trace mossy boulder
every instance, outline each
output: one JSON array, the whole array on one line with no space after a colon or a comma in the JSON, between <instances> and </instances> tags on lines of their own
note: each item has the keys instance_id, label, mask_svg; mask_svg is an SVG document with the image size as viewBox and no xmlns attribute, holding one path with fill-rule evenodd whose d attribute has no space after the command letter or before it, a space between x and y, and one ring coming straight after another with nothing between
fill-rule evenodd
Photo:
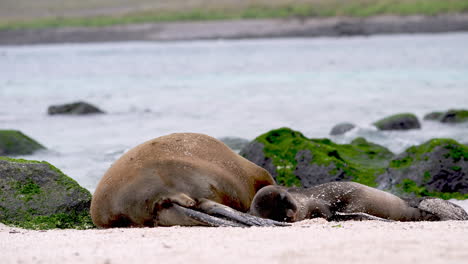
<instances>
[{"instance_id":1,"label":"mossy boulder","mask_svg":"<svg viewBox=\"0 0 468 264\"><path fill-rule=\"evenodd\" d=\"M21 132L16 130L0 130L0 156L9 155L26 155L31 154L36 151L42 149L46 148Z\"/></svg>"},{"instance_id":2,"label":"mossy boulder","mask_svg":"<svg viewBox=\"0 0 468 264\"><path fill-rule=\"evenodd\" d=\"M452 109L445 112L433 112L429 113L424 116L424 120L429 120L438 121L444 123L459 123L468 122L468 110L462 109Z\"/></svg>"},{"instance_id":3,"label":"mossy boulder","mask_svg":"<svg viewBox=\"0 0 468 264\"><path fill-rule=\"evenodd\" d=\"M93 226L89 213L91 198L90 192L80 186L77 182L65 175L59 170L47 162L42 162L0 157L0 222L25 228L34 229L67 228L89 228Z\"/></svg>"},{"instance_id":4,"label":"mossy boulder","mask_svg":"<svg viewBox=\"0 0 468 264\"><path fill-rule=\"evenodd\" d=\"M439 121L444 114L444 112L431 112L429 113L425 115L424 114L423 120L428 120Z\"/></svg>"},{"instance_id":5,"label":"mossy boulder","mask_svg":"<svg viewBox=\"0 0 468 264\"><path fill-rule=\"evenodd\" d=\"M457 123L468 122L468 110L448 110L448 111L444 113L444 115L440 118L440 122L445 123Z\"/></svg>"},{"instance_id":6,"label":"mossy boulder","mask_svg":"<svg viewBox=\"0 0 468 264\"><path fill-rule=\"evenodd\" d=\"M418 119L414 114L408 113L401 113L384 118L373 123L373 125L377 127L380 130L403 130L416 129L420 129L421 127L420 123Z\"/></svg>"},{"instance_id":7,"label":"mossy boulder","mask_svg":"<svg viewBox=\"0 0 468 264\"><path fill-rule=\"evenodd\" d=\"M309 139L299 132L286 128L280 128L268 132L258 137L240 152L241 155L269 171L275 179L278 184L289 186L299 186L308 187L327 182L346 180L354 181L371 186L376 186L376 176L383 173L388 163L395 155L383 147L369 142L362 138L355 139L351 144L337 144L328 139Z\"/></svg>"},{"instance_id":8,"label":"mossy boulder","mask_svg":"<svg viewBox=\"0 0 468 264\"><path fill-rule=\"evenodd\" d=\"M96 114L100 114L104 113L104 112L95 106L86 102L80 101L76 102L58 105L53 105L48 107L48 114L51 115L56 115L60 114L65 115L79 115Z\"/></svg>"},{"instance_id":9,"label":"mossy boulder","mask_svg":"<svg viewBox=\"0 0 468 264\"><path fill-rule=\"evenodd\" d=\"M462 199L468 199L468 147L451 139L432 139L426 143L408 148L407 150L390 161L387 171L378 177L379 187L401 195L426 196L439 197L445 199L455 198Z\"/></svg>"},{"instance_id":10,"label":"mossy boulder","mask_svg":"<svg viewBox=\"0 0 468 264\"><path fill-rule=\"evenodd\" d=\"M349 131L356 127L355 126L355 125L351 123L344 122L336 125L331 129L330 134L331 135L340 135L344 134Z\"/></svg>"}]
</instances>

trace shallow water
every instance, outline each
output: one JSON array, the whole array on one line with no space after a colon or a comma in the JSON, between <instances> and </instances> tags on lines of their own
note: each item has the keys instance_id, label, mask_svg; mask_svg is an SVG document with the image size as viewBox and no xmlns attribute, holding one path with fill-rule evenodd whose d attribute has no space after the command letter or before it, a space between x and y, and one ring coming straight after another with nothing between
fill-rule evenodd
<instances>
[{"instance_id":1,"label":"shallow water","mask_svg":"<svg viewBox=\"0 0 468 264\"><path fill-rule=\"evenodd\" d=\"M0 47L0 129L18 129L44 144L49 149L24 158L49 161L92 191L107 168L126 150L146 140L173 132L202 132L216 137L235 136L251 139L271 129L286 126L299 130L309 137L326 137L334 124L344 121L356 123L359 127L344 136L331 138L343 143L360 136L398 152L434 137L449 137L468 144L468 123L460 125L443 125L433 122L422 122L422 130L403 132L378 132L370 125L373 121L394 113L412 112L421 117L430 111L454 108L468 108L468 33L432 35L404 35L340 38L246 40L151 43L121 43ZM108 114L78 117L70 116L48 116L46 112L49 105L70 102L76 100L86 100L105 110Z\"/></svg>"}]
</instances>

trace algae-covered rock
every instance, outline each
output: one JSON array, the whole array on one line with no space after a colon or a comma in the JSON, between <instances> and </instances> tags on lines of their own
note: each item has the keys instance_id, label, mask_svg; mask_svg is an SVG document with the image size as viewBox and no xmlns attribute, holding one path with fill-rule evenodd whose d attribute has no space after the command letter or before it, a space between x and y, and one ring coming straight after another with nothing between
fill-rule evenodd
<instances>
[{"instance_id":1,"label":"algae-covered rock","mask_svg":"<svg viewBox=\"0 0 468 264\"><path fill-rule=\"evenodd\" d=\"M372 125L376 126L379 130L400 130L419 129L422 127L421 126L418 119L414 114L408 113L401 113L403 114L399 114L393 115L377 121Z\"/></svg>"},{"instance_id":2,"label":"algae-covered rock","mask_svg":"<svg viewBox=\"0 0 468 264\"><path fill-rule=\"evenodd\" d=\"M307 187L326 182L342 180L351 180L371 186L376 186L375 180L377 175L382 174L389 161L394 156L387 148L368 142L362 138L358 138L350 144L337 144L328 139L308 139L302 133L286 128L280 128L266 133L258 137L239 153L243 156L268 170L279 184L290 186L294 185Z\"/></svg>"},{"instance_id":3,"label":"algae-covered rock","mask_svg":"<svg viewBox=\"0 0 468 264\"><path fill-rule=\"evenodd\" d=\"M384 174L378 177L379 188L386 189L399 194L409 194L419 196L426 196L439 197L445 199L455 198L464 199L468 199L468 147L457 142L451 139L432 139L426 143L408 148L406 151L396 157L389 163L389 167Z\"/></svg>"},{"instance_id":4,"label":"algae-covered rock","mask_svg":"<svg viewBox=\"0 0 468 264\"><path fill-rule=\"evenodd\" d=\"M343 122L345 123L340 123L336 125L331 129L330 134L331 135L341 135L346 133L347 132L351 130L355 127L355 125L351 123Z\"/></svg>"},{"instance_id":5,"label":"algae-covered rock","mask_svg":"<svg viewBox=\"0 0 468 264\"><path fill-rule=\"evenodd\" d=\"M427 114L422 118L425 120L430 120L439 121L444 114L444 112L432 112Z\"/></svg>"},{"instance_id":6,"label":"algae-covered rock","mask_svg":"<svg viewBox=\"0 0 468 264\"><path fill-rule=\"evenodd\" d=\"M55 105L49 106L48 110L48 114L51 115L63 114L70 115L78 115L95 114L99 114L104 113L104 112L95 106L90 104L86 102L78 101L80 102L68 103L69 104Z\"/></svg>"},{"instance_id":7,"label":"algae-covered rock","mask_svg":"<svg viewBox=\"0 0 468 264\"><path fill-rule=\"evenodd\" d=\"M62 172L47 162L32 161L0 157L0 222L18 226L25 228L38 229L63 228L89 228L93 226L89 213L89 208L91 200L91 196L90 192L80 186L72 179L63 174Z\"/></svg>"},{"instance_id":8,"label":"algae-covered rock","mask_svg":"<svg viewBox=\"0 0 468 264\"><path fill-rule=\"evenodd\" d=\"M459 123L468 122L468 110L460 109L452 109L445 112L433 112L429 113L424 116L424 120L429 120L438 121L444 123Z\"/></svg>"},{"instance_id":9,"label":"algae-covered rock","mask_svg":"<svg viewBox=\"0 0 468 264\"><path fill-rule=\"evenodd\" d=\"M448 111L444 113L442 117L440 118L440 122L445 123L458 123L467 122L468 120L468 110L448 110Z\"/></svg>"},{"instance_id":10,"label":"algae-covered rock","mask_svg":"<svg viewBox=\"0 0 468 264\"><path fill-rule=\"evenodd\" d=\"M0 156L5 155L25 155L32 154L33 152L45 148L40 144L32 139L21 132L16 130L0 130Z\"/></svg>"}]
</instances>

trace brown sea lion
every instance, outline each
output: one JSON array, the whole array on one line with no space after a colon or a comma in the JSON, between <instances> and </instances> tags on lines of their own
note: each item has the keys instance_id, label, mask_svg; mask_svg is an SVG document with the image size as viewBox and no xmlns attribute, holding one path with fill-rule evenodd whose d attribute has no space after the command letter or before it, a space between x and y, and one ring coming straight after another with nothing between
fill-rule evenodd
<instances>
[{"instance_id":1,"label":"brown sea lion","mask_svg":"<svg viewBox=\"0 0 468 264\"><path fill-rule=\"evenodd\" d=\"M92 220L98 227L147 226L200 225L219 226L284 225L274 221L252 216L246 213L256 192L264 186L275 184L274 180L267 171L238 155L218 140L203 134L187 133L176 133L148 141L128 151L110 167L101 180L92 198L91 209Z\"/></svg>"},{"instance_id":2,"label":"brown sea lion","mask_svg":"<svg viewBox=\"0 0 468 264\"><path fill-rule=\"evenodd\" d=\"M444 200L435 198L421 199L412 199L404 200L392 194L354 182L331 182L308 188L303 188L276 186L267 186L258 191L253 200L250 210L252 215L279 221L292 222L318 217L326 218L328 220L372 219L377 220L411 221L464 220L468 220L468 214L459 206Z\"/></svg>"}]
</instances>

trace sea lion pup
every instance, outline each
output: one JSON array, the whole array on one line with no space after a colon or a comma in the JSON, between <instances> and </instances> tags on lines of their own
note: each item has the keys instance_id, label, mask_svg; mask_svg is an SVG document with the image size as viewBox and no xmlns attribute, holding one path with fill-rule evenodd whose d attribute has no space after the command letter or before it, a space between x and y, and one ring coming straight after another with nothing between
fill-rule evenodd
<instances>
[{"instance_id":1,"label":"sea lion pup","mask_svg":"<svg viewBox=\"0 0 468 264\"><path fill-rule=\"evenodd\" d=\"M267 186L257 192L251 205L250 214L279 221L292 222L318 217L336 221L343 220L359 220L368 219L372 220L417 221L460 220L468 220L468 214L459 206L438 198L418 199L410 199L406 201L392 194L354 182L331 182L307 188L301 188L277 186Z\"/></svg>"},{"instance_id":2,"label":"sea lion pup","mask_svg":"<svg viewBox=\"0 0 468 264\"><path fill-rule=\"evenodd\" d=\"M283 225L282 223L253 216L246 213L256 192L264 186L275 184L274 180L267 171L238 155L221 142L207 135L191 133L176 133L148 141L128 151L111 166L100 181L93 196L91 204L91 218L97 227L156 226L169 226L178 225L187 226L198 225L221 226Z\"/></svg>"}]
</instances>

